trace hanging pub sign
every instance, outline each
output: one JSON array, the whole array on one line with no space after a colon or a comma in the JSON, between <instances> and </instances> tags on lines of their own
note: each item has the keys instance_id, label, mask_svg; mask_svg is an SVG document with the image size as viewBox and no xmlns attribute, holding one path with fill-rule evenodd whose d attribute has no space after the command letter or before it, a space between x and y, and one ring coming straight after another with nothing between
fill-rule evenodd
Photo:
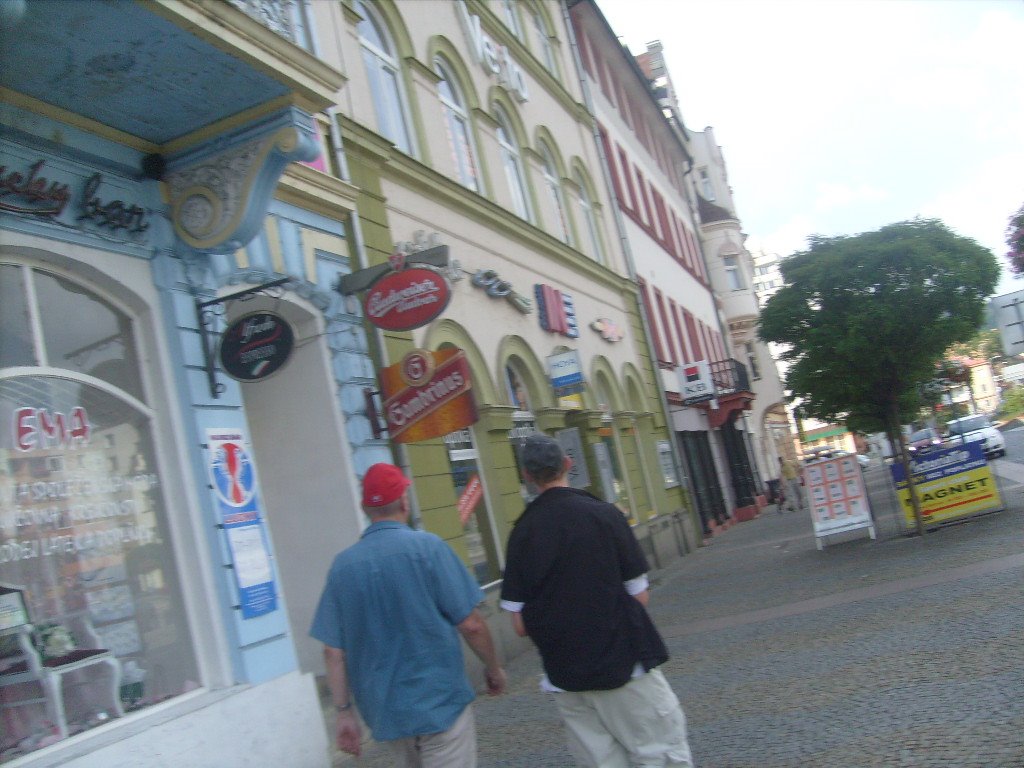
<instances>
[{"instance_id":1,"label":"hanging pub sign","mask_svg":"<svg viewBox=\"0 0 1024 768\"><path fill-rule=\"evenodd\" d=\"M243 316L231 323L222 335L219 351L220 364L225 373L235 380L246 382L257 381L268 377L283 367L289 358L294 344L294 335L291 327L283 318L271 312L261 311Z\"/></svg>"},{"instance_id":2,"label":"hanging pub sign","mask_svg":"<svg viewBox=\"0 0 1024 768\"><path fill-rule=\"evenodd\" d=\"M364 298L364 313L368 320L379 328L392 331L406 331L425 325L440 315L447 306L451 298L451 288L444 276L434 270L423 267L412 267L387 273L370 287Z\"/></svg>"},{"instance_id":3,"label":"hanging pub sign","mask_svg":"<svg viewBox=\"0 0 1024 768\"><path fill-rule=\"evenodd\" d=\"M433 352L417 349L407 353L399 363L382 369L379 376L384 400L383 408L391 440L397 443L416 442L442 436L474 424L479 419L473 395L470 369L464 351L456 348L447 348Z\"/></svg>"}]
</instances>

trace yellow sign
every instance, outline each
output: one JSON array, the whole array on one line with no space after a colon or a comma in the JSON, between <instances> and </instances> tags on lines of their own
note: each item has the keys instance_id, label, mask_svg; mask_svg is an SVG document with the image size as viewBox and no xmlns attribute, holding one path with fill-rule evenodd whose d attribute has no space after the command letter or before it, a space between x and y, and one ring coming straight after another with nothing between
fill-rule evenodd
<instances>
[{"instance_id":1,"label":"yellow sign","mask_svg":"<svg viewBox=\"0 0 1024 768\"><path fill-rule=\"evenodd\" d=\"M1002 504L998 488L988 465L983 466L916 485L917 494L919 499L925 524L938 524L962 517L1000 508ZM909 490L904 487L899 490L899 497L909 527L915 524Z\"/></svg>"}]
</instances>

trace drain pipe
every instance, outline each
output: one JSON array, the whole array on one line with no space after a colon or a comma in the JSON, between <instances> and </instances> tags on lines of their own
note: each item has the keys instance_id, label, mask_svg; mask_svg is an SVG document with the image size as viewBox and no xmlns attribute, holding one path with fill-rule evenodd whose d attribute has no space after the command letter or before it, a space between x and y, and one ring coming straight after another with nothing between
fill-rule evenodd
<instances>
[{"instance_id":1,"label":"drain pipe","mask_svg":"<svg viewBox=\"0 0 1024 768\"><path fill-rule=\"evenodd\" d=\"M324 109L330 121L330 129L329 134L332 152L340 178L344 181L351 183L351 176L349 170L336 107L332 105ZM358 269L363 269L369 266L366 254L358 210L352 210L349 215L349 227L351 238L351 251ZM418 529L422 527L422 516L414 485L409 493L410 509L410 526ZM408 477L412 478L411 465L407 447L403 444L392 444L397 459L397 463ZM373 325L372 337L383 368L388 365L383 330ZM307 29L311 28L309 24L309 0L301 0L301 9ZM309 36L313 54L320 58L320 50L314 34ZM344 68L344 53L339 41L338 51Z\"/></svg>"},{"instance_id":2,"label":"drain pipe","mask_svg":"<svg viewBox=\"0 0 1024 768\"><path fill-rule=\"evenodd\" d=\"M624 226L618 198L610 175L608 159L605 154L598 127L592 98L585 74L568 6L567 0L562 0L560 4L585 105L594 122L592 131L596 149L600 162L602 176L612 204L612 214L621 249L626 263L629 278L634 286L639 286L635 264ZM670 448L681 487L690 492L694 505L696 500L687 484L688 479L675 437L674 426L662 382L648 317L642 307L638 299L638 311L649 356L657 374L656 385L663 416L670 435ZM690 547L684 535L683 540L684 555L690 553Z\"/></svg>"}]
</instances>

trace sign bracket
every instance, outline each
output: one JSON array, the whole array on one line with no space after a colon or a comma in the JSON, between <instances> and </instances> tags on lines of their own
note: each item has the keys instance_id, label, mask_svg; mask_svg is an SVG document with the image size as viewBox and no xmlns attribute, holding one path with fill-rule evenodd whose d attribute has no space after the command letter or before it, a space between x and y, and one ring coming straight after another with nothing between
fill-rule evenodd
<instances>
[{"instance_id":1,"label":"sign bracket","mask_svg":"<svg viewBox=\"0 0 1024 768\"><path fill-rule=\"evenodd\" d=\"M214 357L216 348L211 339L211 328L215 317L224 315L228 304L234 301L247 301L258 295L278 297L283 293L285 285L291 281L292 277L284 277L218 298L206 301L195 300L196 317L202 349L204 366L211 397L217 399L226 389L225 385L217 381Z\"/></svg>"}]
</instances>

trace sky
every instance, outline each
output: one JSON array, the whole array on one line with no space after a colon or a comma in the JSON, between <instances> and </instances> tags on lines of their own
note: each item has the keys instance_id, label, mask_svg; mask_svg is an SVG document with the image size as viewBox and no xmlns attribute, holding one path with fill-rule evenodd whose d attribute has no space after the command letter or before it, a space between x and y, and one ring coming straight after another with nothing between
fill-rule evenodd
<instances>
[{"instance_id":1,"label":"sky","mask_svg":"<svg viewBox=\"0 0 1024 768\"><path fill-rule=\"evenodd\" d=\"M1005 231L1010 217L1024 201L1024 0L596 0L608 22L634 55L645 51L647 42L660 39L686 127L697 131L711 125L725 157L736 207L752 252L761 249L784 256L804 249L809 235L853 235L916 217L935 218L994 252L1004 271L996 295L1024 289L1024 280L1014 280L1006 267Z\"/></svg>"}]
</instances>

